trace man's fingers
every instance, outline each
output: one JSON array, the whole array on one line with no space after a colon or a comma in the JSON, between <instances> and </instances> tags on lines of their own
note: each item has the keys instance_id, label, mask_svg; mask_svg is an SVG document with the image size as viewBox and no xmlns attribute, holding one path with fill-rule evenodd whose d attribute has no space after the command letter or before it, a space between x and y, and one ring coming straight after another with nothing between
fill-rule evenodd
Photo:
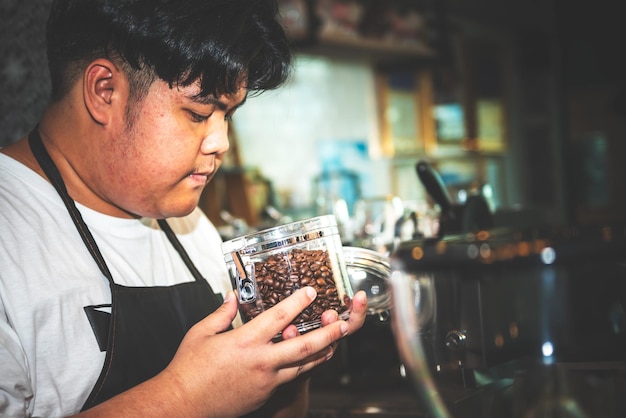
<instances>
[{"instance_id":1,"label":"man's fingers","mask_svg":"<svg viewBox=\"0 0 626 418\"><path fill-rule=\"evenodd\" d=\"M278 372L279 378L283 383L292 379L296 376L309 371L321 364L329 360L333 355L337 341L346 336L348 332L349 327L346 321L340 320L332 323L324 327L311 331L296 338L282 341L276 345L281 347L282 357L287 362Z\"/></svg>"},{"instance_id":2,"label":"man's fingers","mask_svg":"<svg viewBox=\"0 0 626 418\"><path fill-rule=\"evenodd\" d=\"M229 291L225 296L224 301L220 307L197 324L197 326L201 327L203 333L211 335L225 331L232 323L237 313L238 304L236 297L232 291Z\"/></svg>"},{"instance_id":3,"label":"man's fingers","mask_svg":"<svg viewBox=\"0 0 626 418\"><path fill-rule=\"evenodd\" d=\"M364 290L359 290L354 296L352 300L352 304L351 315L364 316L367 312L367 296Z\"/></svg>"},{"instance_id":4,"label":"man's fingers","mask_svg":"<svg viewBox=\"0 0 626 418\"><path fill-rule=\"evenodd\" d=\"M351 302L351 308L349 318L347 321L351 328L349 332L350 333L361 326L367 313L367 296L365 292L361 290L354 295ZM340 319L339 314L334 310L327 310L322 315L322 325L325 326L334 322Z\"/></svg>"},{"instance_id":5,"label":"man's fingers","mask_svg":"<svg viewBox=\"0 0 626 418\"><path fill-rule=\"evenodd\" d=\"M268 341L288 327L291 323L316 297L316 292L314 288L310 287L305 287L298 290L271 308L262 313L244 325L255 333L262 332L261 337Z\"/></svg>"},{"instance_id":6,"label":"man's fingers","mask_svg":"<svg viewBox=\"0 0 626 418\"><path fill-rule=\"evenodd\" d=\"M338 320L339 320L339 315L337 311L333 309L329 309L323 313L321 317L322 325L325 326Z\"/></svg>"},{"instance_id":7,"label":"man's fingers","mask_svg":"<svg viewBox=\"0 0 626 418\"><path fill-rule=\"evenodd\" d=\"M298 329L295 325L291 324L290 323L282 332L282 338L286 340L287 339L294 338L300 335L300 333Z\"/></svg>"},{"instance_id":8,"label":"man's fingers","mask_svg":"<svg viewBox=\"0 0 626 418\"><path fill-rule=\"evenodd\" d=\"M312 370L316 367L332 358L334 351L334 347L330 346L302 360L288 366L279 371L279 378L288 381Z\"/></svg>"}]
</instances>

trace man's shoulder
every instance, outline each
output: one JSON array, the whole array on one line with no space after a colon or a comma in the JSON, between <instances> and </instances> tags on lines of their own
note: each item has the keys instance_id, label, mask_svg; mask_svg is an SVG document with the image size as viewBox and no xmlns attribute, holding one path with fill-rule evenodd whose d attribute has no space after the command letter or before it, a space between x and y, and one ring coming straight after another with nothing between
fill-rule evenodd
<instances>
[{"instance_id":1,"label":"man's shoulder","mask_svg":"<svg viewBox=\"0 0 626 418\"><path fill-rule=\"evenodd\" d=\"M25 200L34 203L33 196L36 200L43 199L49 201L52 199L60 201L53 188L49 182L27 166L7 155L0 153L0 200L5 200L9 195L12 200Z\"/></svg>"},{"instance_id":2,"label":"man's shoulder","mask_svg":"<svg viewBox=\"0 0 626 418\"><path fill-rule=\"evenodd\" d=\"M19 228L20 229L30 225L34 228L38 228L42 222L46 223L55 218L64 207L54 188L43 178L29 168L8 156L0 153L0 222L3 230Z\"/></svg>"}]
</instances>

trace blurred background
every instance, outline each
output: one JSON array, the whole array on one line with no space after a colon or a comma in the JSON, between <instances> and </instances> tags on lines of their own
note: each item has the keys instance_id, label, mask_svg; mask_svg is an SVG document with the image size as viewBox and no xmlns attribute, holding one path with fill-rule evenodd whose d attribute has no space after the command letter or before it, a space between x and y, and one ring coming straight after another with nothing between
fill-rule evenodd
<instances>
[{"instance_id":1,"label":"blurred background","mask_svg":"<svg viewBox=\"0 0 626 418\"><path fill-rule=\"evenodd\" d=\"M474 192L485 195L498 225L605 223L625 218L626 204L621 179L625 178L624 149L626 94L621 43L623 32L620 16L607 0L597 2L554 0L280 0L281 18L296 51L295 72L285 87L250 100L234 117L231 135L233 150L227 164L205 194L202 206L227 237L238 232L233 226L259 227L280 219L297 219L331 211L349 220L348 238L359 233L356 218L365 216L362 210L399 198L405 210L424 212L436 208L416 175L415 162L425 159L440 175L453 203L461 203ZM37 121L49 91L43 33L49 0L30 5L12 0L2 1L1 54L0 147L23 136Z\"/></svg>"},{"instance_id":2,"label":"blurred background","mask_svg":"<svg viewBox=\"0 0 626 418\"><path fill-rule=\"evenodd\" d=\"M396 254L421 281L415 289L432 296L431 328L423 332L430 368L456 417L586 416L564 412L529 415L536 399L577 399L592 416L618 417L626 414L622 395L626 386L626 307L625 230L603 225L623 225L626 215L624 184L626 177L626 60L623 56L624 22L615 2L572 0L279 0L281 19L295 51L294 74L283 88L250 99L234 116L230 137L232 149L222 169L204 192L200 205L227 239L257 229L327 213L336 214L344 244ZM416 397L393 338L385 307L369 318L363 330L343 343L333 359L314 374L310 417L431 416ZM35 125L47 101L49 89L44 43L44 27L50 0L36 2L0 1L0 147L21 138ZM521 360L529 358L560 364L567 371L540 368L522 375ZM386 282L379 280L369 290L385 291ZM543 351L547 342L556 344L555 355ZM563 264L553 266L555 250Z\"/></svg>"}]
</instances>

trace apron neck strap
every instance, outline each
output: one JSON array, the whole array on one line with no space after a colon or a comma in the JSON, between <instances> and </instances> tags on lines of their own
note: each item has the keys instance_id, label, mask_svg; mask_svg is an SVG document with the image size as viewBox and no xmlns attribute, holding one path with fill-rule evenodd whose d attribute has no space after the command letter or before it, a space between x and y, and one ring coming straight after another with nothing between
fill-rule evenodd
<instances>
[{"instance_id":1,"label":"apron neck strap","mask_svg":"<svg viewBox=\"0 0 626 418\"><path fill-rule=\"evenodd\" d=\"M66 207L80 235L88 250L96 262L103 275L108 279L112 286L114 283L113 278L99 249L96 244L94 239L76 206L74 201L69 195L61 175L44 146L38 131L38 125L29 133L29 145L37 161L48 178L57 191Z\"/></svg>"},{"instance_id":2,"label":"apron neck strap","mask_svg":"<svg viewBox=\"0 0 626 418\"><path fill-rule=\"evenodd\" d=\"M178 239L165 219L159 219L157 221L159 225L166 235L170 242L179 254L193 276L196 281L200 281L205 280L201 274L197 269L188 255L186 251Z\"/></svg>"}]
</instances>

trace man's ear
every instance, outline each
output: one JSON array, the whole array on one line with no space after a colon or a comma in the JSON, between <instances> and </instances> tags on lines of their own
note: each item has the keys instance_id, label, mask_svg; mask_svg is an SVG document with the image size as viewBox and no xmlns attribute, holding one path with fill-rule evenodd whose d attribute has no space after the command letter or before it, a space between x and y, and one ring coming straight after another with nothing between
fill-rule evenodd
<instances>
[{"instance_id":1,"label":"man's ear","mask_svg":"<svg viewBox=\"0 0 626 418\"><path fill-rule=\"evenodd\" d=\"M86 69L83 81L83 94L86 107L92 118L96 122L100 124L106 124L110 121L115 109L115 106L120 105L121 93L125 79L122 72L109 60L105 59L99 59L90 63Z\"/></svg>"}]
</instances>

